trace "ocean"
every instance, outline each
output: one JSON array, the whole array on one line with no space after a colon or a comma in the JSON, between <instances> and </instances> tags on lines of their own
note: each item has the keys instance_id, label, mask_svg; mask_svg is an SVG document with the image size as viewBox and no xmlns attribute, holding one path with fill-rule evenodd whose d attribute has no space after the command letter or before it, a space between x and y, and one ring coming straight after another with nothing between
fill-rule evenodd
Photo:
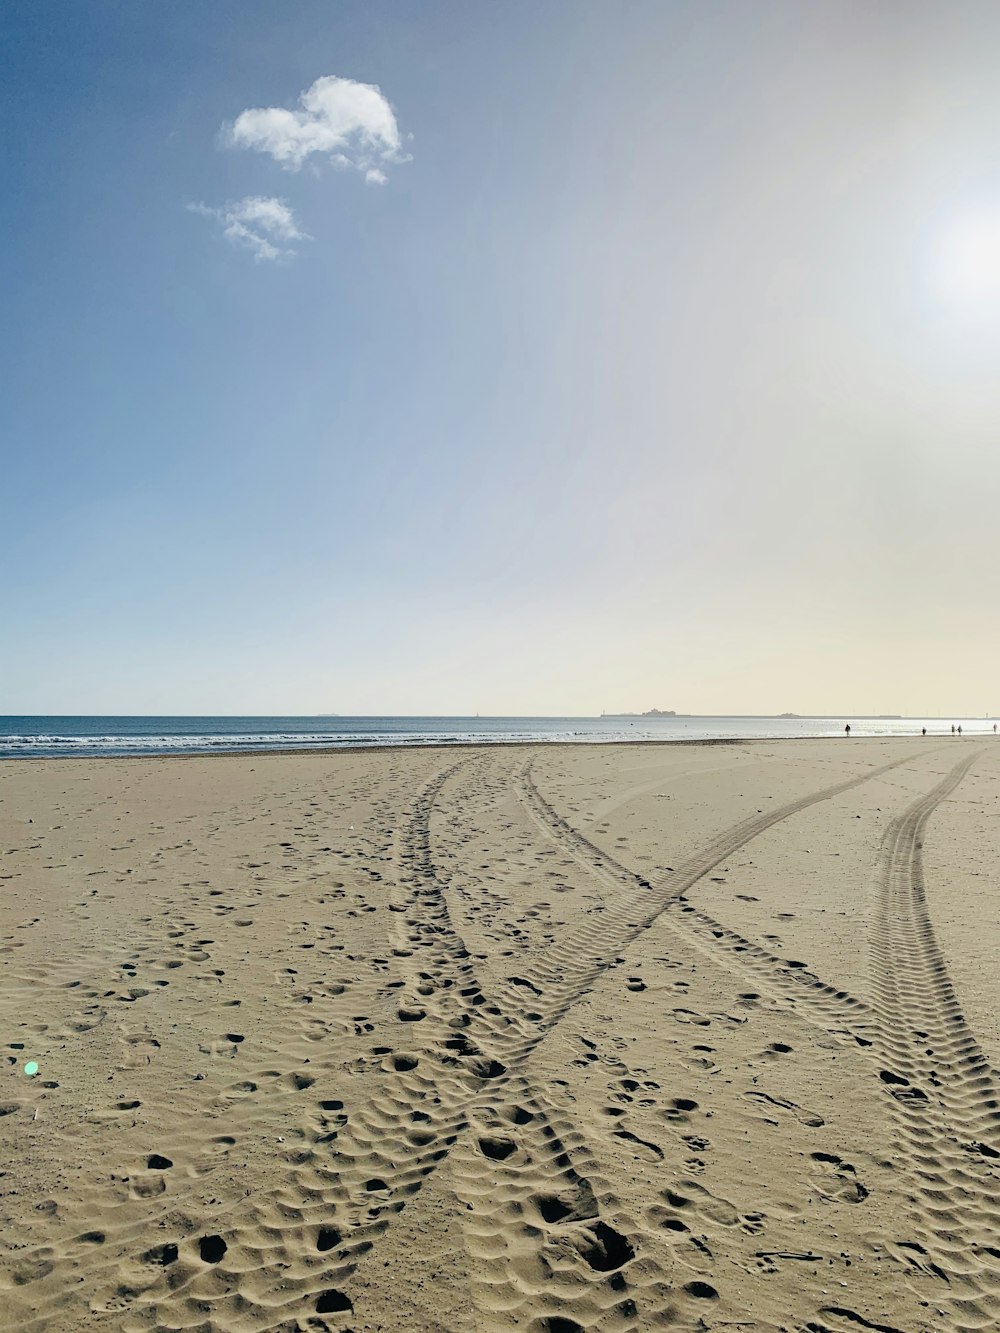
<instances>
[{"instance_id":1,"label":"ocean","mask_svg":"<svg viewBox=\"0 0 1000 1333\"><path fill-rule=\"evenodd\" d=\"M926 726L929 735L950 734L951 724L961 725L965 735L993 735L994 722L987 718L865 718L841 717L680 716L676 717L609 716L595 717L257 717L134 717L0 716L0 758L198 754L292 750L349 749L392 745L615 742L798 738L842 735L848 721L854 736L916 735Z\"/></svg>"}]
</instances>

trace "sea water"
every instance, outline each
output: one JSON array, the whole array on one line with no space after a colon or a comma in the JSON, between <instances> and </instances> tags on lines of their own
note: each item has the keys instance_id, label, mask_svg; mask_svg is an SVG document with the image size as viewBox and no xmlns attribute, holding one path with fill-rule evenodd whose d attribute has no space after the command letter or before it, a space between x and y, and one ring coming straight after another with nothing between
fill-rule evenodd
<instances>
[{"instance_id":1,"label":"sea water","mask_svg":"<svg viewBox=\"0 0 1000 1333\"><path fill-rule=\"evenodd\" d=\"M349 717L329 716L221 717L143 716L134 717L0 716L0 757L113 756L335 749L411 745L737 740L843 736L845 724L850 723L852 736L914 736L925 726L929 735L950 735L951 725L962 725L964 735L993 735L993 721L986 718L866 718L836 717L677 716L673 717L613 716L589 717Z\"/></svg>"}]
</instances>

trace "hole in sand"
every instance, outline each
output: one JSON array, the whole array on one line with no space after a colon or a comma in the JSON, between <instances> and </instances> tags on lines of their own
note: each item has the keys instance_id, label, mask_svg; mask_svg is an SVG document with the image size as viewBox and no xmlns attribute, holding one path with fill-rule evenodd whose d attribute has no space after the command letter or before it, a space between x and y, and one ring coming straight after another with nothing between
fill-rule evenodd
<instances>
[{"instance_id":1,"label":"hole in sand","mask_svg":"<svg viewBox=\"0 0 1000 1333\"><path fill-rule=\"evenodd\" d=\"M484 1136L479 1139L479 1146L484 1155L493 1160L503 1160L510 1156L515 1150L516 1146L513 1140L501 1137Z\"/></svg>"},{"instance_id":2,"label":"hole in sand","mask_svg":"<svg viewBox=\"0 0 1000 1333\"><path fill-rule=\"evenodd\" d=\"M353 1311L353 1305L349 1297L344 1293L336 1289L330 1289L320 1294L315 1307L318 1313L349 1312Z\"/></svg>"},{"instance_id":3,"label":"hole in sand","mask_svg":"<svg viewBox=\"0 0 1000 1333\"><path fill-rule=\"evenodd\" d=\"M178 1246L174 1243L168 1243L149 1250L143 1255L143 1259L148 1262L160 1264L166 1266L175 1262L178 1257Z\"/></svg>"},{"instance_id":4,"label":"hole in sand","mask_svg":"<svg viewBox=\"0 0 1000 1333\"><path fill-rule=\"evenodd\" d=\"M217 1235L202 1236L199 1242L199 1253L203 1262L210 1264L218 1263L226 1253L228 1246L221 1236Z\"/></svg>"},{"instance_id":5,"label":"hole in sand","mask_svg":"<svg viewBox=\"0 0 1000 1333\"><path fill-rule=\"evenodd\" d=\"M558 1223L572 1214L572 1208L557 1197L543 1195L537 1197L535 1202L542 1217L547 1223Z\"/></svg>"},{"instance_id":6,"label":"hole in sand","mask_svg":"<svg viewBox=\"0 0 1000 1333\"><path fill-rule=\"evenodd\" d=\"M583 1256L592 1269L599 1271L611 1271L620 1268L634 1257L634 1250L629 1241L622 1235L602 1221L597 1221L590 1229L595 1239L593 1244L582 1249Z\"/></svg>"},{"instance_id":7,"label":"hole in sand","mask_svg":"<svg viewBox=\"0 0 1000 1333\"><path fill-rule=\"evenodd\" d=\"M499 1061L491 1058L484 1057L471 1062L469 1067L471 1072L477 1077L485 1079L492 1079L500 1077L507 1072L506 1066Z\"/></svg>"}]
</instances>

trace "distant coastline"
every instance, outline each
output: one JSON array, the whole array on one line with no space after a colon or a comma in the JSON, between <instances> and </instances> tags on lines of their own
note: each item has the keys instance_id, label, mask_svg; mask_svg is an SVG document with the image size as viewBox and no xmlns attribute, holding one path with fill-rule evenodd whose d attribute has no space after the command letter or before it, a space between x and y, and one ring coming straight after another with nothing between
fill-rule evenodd
<instances>
[{"instance_id":1,"label":"distant coastline","mask_svg":"<svg viewBox=\"0 0 1000 1333\"><path fill-rule=\"evenodd\" d=\"M661 710L655 708L642 712L614 712L610 713L602 711L600 716L609 718L658 717L667 717L671 718L692 716L688 714L679 714L672 710Z\"/></svg>"},{"instance_id":2,"label":"distant coastline","mask_svg":"<svg viewBox=\"0 0 1000 1333\"><path fill-rule=\"evenodd\" d=\"M718 719L739 718L751 720L835 720L839 718L849 718L861 721L900 721L909 719L909 715L895 714L860 714L847 711L840 713L806 713L784 712L777 714L751 714L747 713L705 714L680 713L672 710L660 710L656 708L642 712L602 712L599 716L603 718L615 719L624 718L672 718L713 720ZM947 715L941 715L933 720L947 720ZM990 719L990 714L983 714L984 719Z\"/></svg>"}]
</instances>

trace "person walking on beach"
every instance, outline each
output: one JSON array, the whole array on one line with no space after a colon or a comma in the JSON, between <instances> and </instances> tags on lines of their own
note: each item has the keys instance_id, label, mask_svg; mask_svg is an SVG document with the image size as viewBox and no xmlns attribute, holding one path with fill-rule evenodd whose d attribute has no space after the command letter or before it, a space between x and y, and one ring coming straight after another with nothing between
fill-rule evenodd
<instances>
[{"instance_id":1,"label":"person walking on beach","mask_svg":"<svg viewBox=\"0 0 1000 1333\"><path fill-rule=\"evenodd\" d=\"M959 724L957 728L957 733L960 737L962 733L962 728L960 724Z\"/></svg>"},{"instance_id":2,"label":"person walking on beach","mask_svg":"<svg viewBox=\"0 0 1000 1333\"><path fill-rule=\"evenodd\" d=\"M927 731L926 727L922 727L922 734L925 738Z\"/></svg>"},{"instance_id":3,"label":"person walking on beach","mask_svg":"<svg viewBox=\"0 0 1000 1333\"><path fill-rule=\"evenodd\" d=\"M955 726L953 723L951 726L951 734L955 736Z\"/></svg>"},{"instance_id":4,"label":"person walking on beach","mask_svg":"<svg viewBox=\"0 0 1000 1333\"><path fill-rule=\"evenodd\" d=\"M849 722L845 727L845 736L850 737L851 729Z\"/></svg>"},{"instance_id":5,"label":"person walking on beach","mask_svg":"<svg viewBox=\"0 0 1000 1333\"><path fill-rule=\"evenodd\" d=\"M997 725L995 722L993 725L993 732L995 736L997 733Z\"/></svg>"}]
</instances>

